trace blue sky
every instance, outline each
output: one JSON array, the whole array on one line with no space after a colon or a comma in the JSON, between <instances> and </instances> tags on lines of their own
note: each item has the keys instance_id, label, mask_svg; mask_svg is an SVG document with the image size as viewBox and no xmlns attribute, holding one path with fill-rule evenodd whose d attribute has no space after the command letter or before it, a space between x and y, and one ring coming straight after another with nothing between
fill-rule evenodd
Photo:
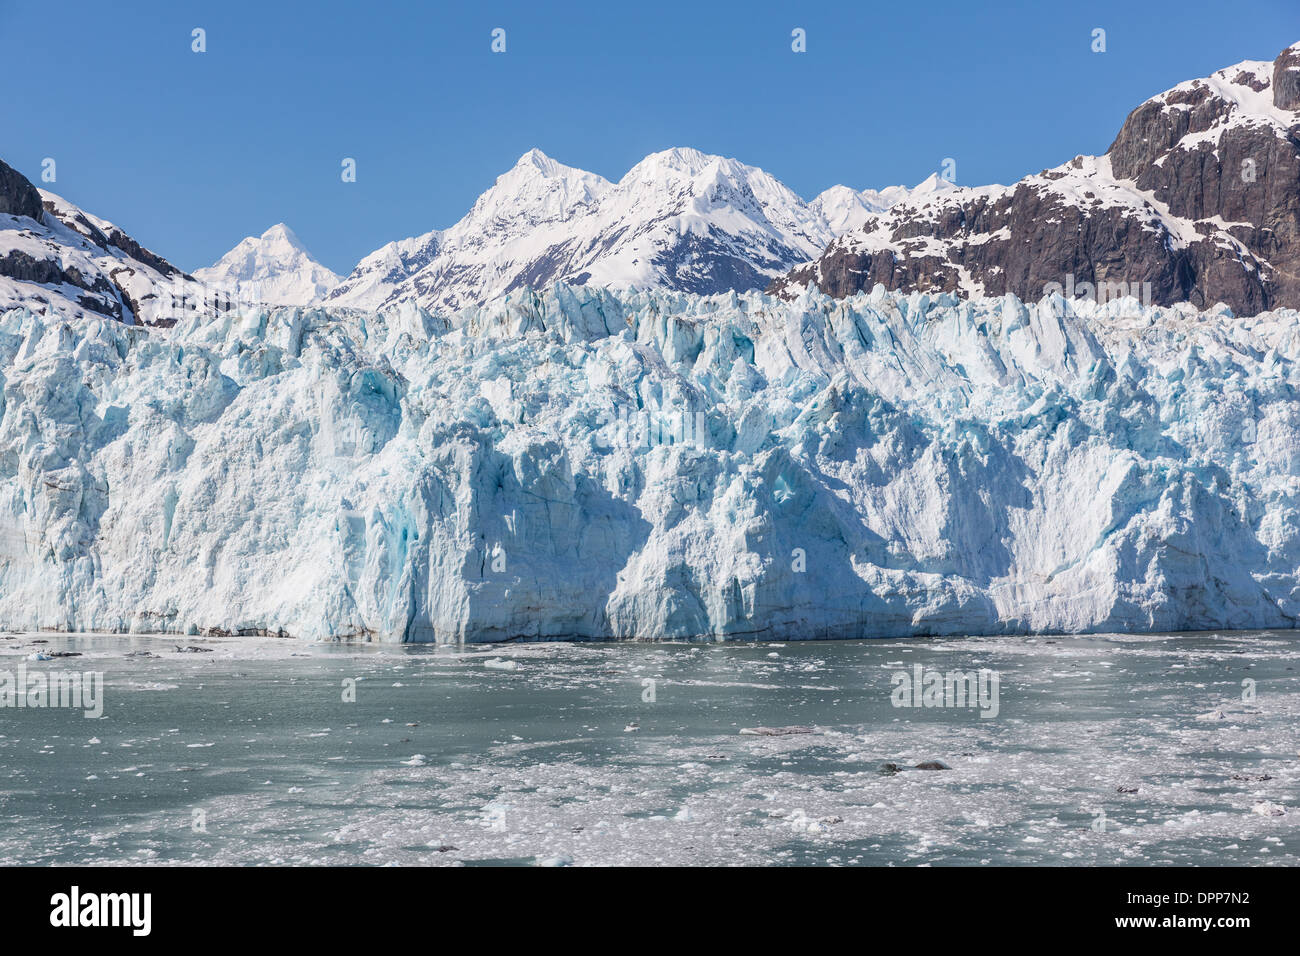
<instances>
[{"instance_id":1,"label":"blue sky","mask_svg":"<svg viewBox=\"0 0 1300 956\"><path fill-rule=\"evenodd\" d=\"M104 2L0 0L5 83L0 99L0 157L36 181L45 156L57 161L57 182L45 186L118 225L186 270L209 264L242 238L285 220L319 260L340 273L387 241L450 225L524 152L535 146L561 161L616 180L649 151L689 145L763 167L806 198L837 182L860 188L918 182L952 156L959 183L1008 182L1084 153L1104 152L1129 110L1152 93L1243 59L1270 59L1300 36L1298 0L1026 2L678 2L395 3L391 2ZM791 52L791 29L806 29L807 53ZM489 51L494 27L506 29L506 53ZM339 178L344 156L357 160L356 183ZM206 29L207 53L191 52L193 28ZM1106 53L1091 52L1092 29L1106 29Z\"/></svg>"}]
</instances>

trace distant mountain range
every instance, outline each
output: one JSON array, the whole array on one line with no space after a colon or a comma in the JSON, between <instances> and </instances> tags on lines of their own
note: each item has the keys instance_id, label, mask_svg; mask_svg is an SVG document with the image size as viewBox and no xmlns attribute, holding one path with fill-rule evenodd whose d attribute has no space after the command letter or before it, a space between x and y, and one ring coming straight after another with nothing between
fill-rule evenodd
<instances>
[{"instance_id":1,"label":"distant mountain range","mask_svg":"<svg viewBox=\"0 0 1300 956\"><path fill-rule=\"evenodd\" d=\"M621 288L664 288L701 293L761 288L796 265L812 259L836 236L900 202L953 188L934 174L914 189L895 185L880 191L834 186L807 203L764 170L692 149L673 149L649 155L617 183L559 163L537 150L528 151L454 226L384 245L342 279L313 258L286 224L277 224L258 237L247 237L216 263L189 276L142 248L114 227L35 187L2 162L4 199L0 199L0 306L23 304L153 323L219 294L275 305L329 304L376 310L408 299L431 311L458 310L527 286L537 288L556 280ZM74 272L63 271L61 246L86 247L85 255L71 257ZM109 230L103 236L86 232L96 221ZM92 254L103 268L79 263Z\"/></svg>"},{"instance_id":2,"label":"distant mountain range","mask_svg":"<svg viewBox=\"0 0 1300 956\"><path fill-rule=\"evenodd\" d=\"M1133 110L1105 156L1082 156L1008 186L958 187L933 174L917 186L859 191L836 185L807 202L760 168L683 147L652 153L615 183L529 150L451 227L386 244L341 278L315 260L284 223L244 240L212 266L187 275L113 226L31 183L0 161L0 310L16 306L166 325L220 293L269 304L347 306L373 310L409 301L431 311L453 311L561 280L570 284L707 293L764 288L787 298L812 285L837 297L872 288L1038 298L1050 291L1105 297L1131 293L1157 304L1224 302L1241 315L1300 303L1300 43L1270 61L1247 61L1170 89Z\"/></svg>"},{"instance_id":3,"label":"distant mountain range","mask_svg":"<svg viewBox=\"0 0 1300 956\"><path fill-rule=\"evenodd\" d=\"M389 244L366 258L326 297L329 303L374 309L409 299L430 310L457 310L527 286L537 288L557 280L615 288L666 288L699 293L760 288L795 265L817 255L836 235L913 194L904 187L859 192L837 185L808 203L765 171L730 159L681 148L650 154L616 183L560 163L537 150L530 150L479 199L465 217L448 229ZM927 194L950 186L933 176L916 189Z\"/></svg>"}]
</instances>

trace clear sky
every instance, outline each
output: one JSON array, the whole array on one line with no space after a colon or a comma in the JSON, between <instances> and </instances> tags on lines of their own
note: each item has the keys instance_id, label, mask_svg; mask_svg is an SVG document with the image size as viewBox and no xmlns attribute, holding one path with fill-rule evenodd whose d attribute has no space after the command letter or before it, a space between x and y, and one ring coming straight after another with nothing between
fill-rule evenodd
<instances>
[{"instance_id":1,"label":"clear sky","mask_svg":"<svg viewBox=\"0 0 1300 956\"><path fill-rule=\"evenodd\" d=\"M806 198L837 182L858 188L917 183L951 156L960 184L1006 182L1108 146L1128 111L1150 94L1244 59L1270 59L1300 36L1300 0L964 0L797 2L677 0L578 2L334 2L0 0L3 87L0 91L0 157L37 182L44 157L56 159L57 182L43 185L122 228L187 271L209 264L244 237L285 220L320 261L340 273L385 242L451 225L522 154L534 146L565 163L617 180L646 153L672 146L691 146L763 167ZM357 160L357 182L340 181L344 157ZM491 53L491 30L506 30L506 53ZM206 29L206 53L192 53L192 29ZM1091 52L1094 27L1106 30L1106 53ZM806 30L806 53L790 50L795 27Z\"/></svg>"}]
</instances>

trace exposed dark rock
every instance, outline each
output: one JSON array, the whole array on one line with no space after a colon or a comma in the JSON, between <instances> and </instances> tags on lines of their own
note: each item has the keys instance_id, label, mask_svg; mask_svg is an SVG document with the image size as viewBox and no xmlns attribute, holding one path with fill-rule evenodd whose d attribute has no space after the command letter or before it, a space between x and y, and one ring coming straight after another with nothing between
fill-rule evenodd
<instances>
[{"instance_id":1,"label":"exposed dark rock","mask_svg":"<svg viewBox=\"0 0 1300 956\"><path fill-rule=\"evenodd\" d=\"M42 214L42 202L38 190L22 175L0 160L0 213L15 216L24 216L39 221Z\"/></svg>"},{"instance_id":2,"label":"exposed dark rock","mask_svg":"<svg viewBox=\"0 0 1300 956\"><path fill-rule=\"evenodd\" d=\"M58 283L66 280L82 288L86 287L82 281L72 281L81 277L74 268L66 273L55 259L38 259L21 250L9 250L0 260L0 275L24 281L39 283Z\"/></svg>"},{"instance_id":3,"label":"exposed dark rock","mask_svg":"<svg viewBox=\"0 0 1300 956\"><path fill-rule=\"evenodd\" d=\"M1204 308L1221 301L1243 316L1276 307L1300 307L1300 47L1298 43L1269 64L1246 63L1176 87L1132 110L1104 158L1080 157L1006 187L951 191L919 203L905 203L868 220L862 230L840 237L815 261L774 282L769 290L788 297L811 283L835 298L869 290L876 284L903 291L1011 294L1033 302L1052 290L1104 300L1131 294L1159 305L1185 301ZM1228 96L1218 91L1227 84L1241 91Z\"/></svg>"},{"instance_id":4,"label":"exposed dark rock","mask_svg":"<svg viewBox=\"0 0 1300 956\"><path fill-rule=\"evenodd\" d=\"M1275 60L1272 81L1274 105L1279 109L1290 110L1300 109L1300 44L1296 44L1286 50Z\"/></svg>"}]
</instances>

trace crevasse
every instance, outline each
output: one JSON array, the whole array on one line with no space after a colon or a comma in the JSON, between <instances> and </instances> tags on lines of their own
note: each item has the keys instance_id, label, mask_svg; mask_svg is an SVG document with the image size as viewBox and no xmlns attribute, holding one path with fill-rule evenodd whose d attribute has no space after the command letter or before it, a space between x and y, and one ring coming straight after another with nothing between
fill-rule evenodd
<instances>
[{"instance_id":1,"label":"crevasse","mask_svg":"<svg viewBox=\"0 0 1300 956\"><path fill-rule=\"evenodd\" d=\"M1300 612L1300 407L1296 395L1300 316L1293 310L1235 319L1226 309L1144 308L1131 298L1099 305L1051 296L1038 303L874 292L836 301L811 291L792 302L751 294L617 293L558 284L542 293L524 291L448 318L406 304L376 314L343 309L243 310L158 330L8 311L0 320L0 627L135 632L244 632L407 641L597 638L849 638L925 634L1293 627Z\"/></svg>"}]
</instances>

